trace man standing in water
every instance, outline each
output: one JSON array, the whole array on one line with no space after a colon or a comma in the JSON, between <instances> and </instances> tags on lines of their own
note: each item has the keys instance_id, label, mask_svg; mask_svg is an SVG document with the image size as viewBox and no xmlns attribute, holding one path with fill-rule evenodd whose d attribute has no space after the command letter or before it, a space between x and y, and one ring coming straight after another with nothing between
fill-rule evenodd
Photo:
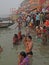
<instances>
[{"instance_id":1,"label":"man standing in water","mask_svg":"<svg viewBox=\"0 0 49 65\"><path fill-rule=\"evenodd\" d=\"M25 45L25 50L27 54L27 55L32 56L33 55L32 50L33 45L32 41L32 37L30 36L29 35L26 39L28 40L24 43Z\"/></svg>"},{"instance_id":2,"label":"man standing in water","mask_svg":"<svg viewBox=\"0 0 49 65\"><path fill-rule=\"evenodd\" d=\"M32 50L33 45L32 41L32 37L30 36L28 36L26 45L27 45L26 49L26 53L30 55L33 55Z\"/></svg>"},{"instance_id":3,"label":"man standing in water","mask_svg":"<svg viewBox=\"0 0 49 65\"><path fill-rule=\"evenodd\" d=\"M27 54L27 57L28 55L30 62L29 60L30 65L32 65L32 54L33 56L32 47L33 47L32 38L33 37L29 36L28 35L27 40L25 43L25 50Z\"/></svg>"},{"instance_id":4,"label":"man standing in water","mask_svg":"<svg viewBox=\"0 0 49 65\"><path fill-rule=\"evenodd\" d=\"M18 40L21 40L21 32L22 24L20 20L19 21L19 17L17 23L19 24L15 27L18 28Z\"/></svg>"}]
</instances>

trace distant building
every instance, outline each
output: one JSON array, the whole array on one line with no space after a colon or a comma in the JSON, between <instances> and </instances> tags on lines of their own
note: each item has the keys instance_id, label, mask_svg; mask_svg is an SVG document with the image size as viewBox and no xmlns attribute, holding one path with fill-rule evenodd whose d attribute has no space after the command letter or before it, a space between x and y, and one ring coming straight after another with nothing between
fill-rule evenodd
<instances>
[{"instance_id":1,"label":"distant building","mask_svg":"<svg viewBox=\"0 0 49 65\"><path fill-rule=\"evenodd\" d=\"M49 0L24 0L21 4L21 8L26 9L32 9L37 8L37 10L41 10L43 7L47 7L49 4Z\"/></svg>"}]
</instances>

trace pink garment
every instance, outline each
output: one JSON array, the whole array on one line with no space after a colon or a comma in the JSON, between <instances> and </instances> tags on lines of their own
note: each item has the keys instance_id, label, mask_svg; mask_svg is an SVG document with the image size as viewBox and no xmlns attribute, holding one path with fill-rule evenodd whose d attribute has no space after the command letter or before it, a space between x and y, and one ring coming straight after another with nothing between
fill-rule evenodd
<instances>
[{"instance_id":1,"label":"pink garment","mask_svg":"<svg viewBox=\"0 0 49 65\"><path fill-rule=\"evenodd\" d=\"M19 65L30 65L29 62L29 57L28 56L25 58L24 59Z\"/></svg>"},{"instance_id":2,"label":"pink garment","mask_svg":"<svg viewBox=\"0 0 49 65\"><path fill-rule=\"evenodd\" d=\"M42 4L47 0L40 0L40 4Z\"/></svg>"}]
</instances>

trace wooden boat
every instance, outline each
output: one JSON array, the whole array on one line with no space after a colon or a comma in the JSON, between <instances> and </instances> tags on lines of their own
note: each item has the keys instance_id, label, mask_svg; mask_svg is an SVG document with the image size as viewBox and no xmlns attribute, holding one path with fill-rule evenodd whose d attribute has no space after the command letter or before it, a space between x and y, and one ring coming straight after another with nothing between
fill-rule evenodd
<instances>
[{"instance_id":1,"label":"wooden boat","mask_svg":"<svg viewBox=\"0 0 49 65\"><path fill-rule=\"evenodd\" d=\"M0 24L0 28L6 28L14 24L12 21L1 21Z\"/></svg>"}]
</instances>

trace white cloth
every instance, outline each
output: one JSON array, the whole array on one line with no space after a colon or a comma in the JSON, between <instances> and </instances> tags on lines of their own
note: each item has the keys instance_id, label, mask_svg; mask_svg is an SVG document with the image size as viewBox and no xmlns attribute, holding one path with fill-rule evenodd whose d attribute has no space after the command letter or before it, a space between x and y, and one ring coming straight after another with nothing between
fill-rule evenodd
<instances>
[{"instance_id":1,"label":"white cloth","mask_svg":"<svg viewBox=\"0 0 49 65\"><path fill-rule=\"evenodd\" d=\"M31 19L31 23L33 23L33 19Z\"/></svg>"},{"instance_id":2,"label":"white cloth","mask_svg":"<svg viewBox=\"0 0 49 65\"><path fill-rule=\"evenodd\" d=\"M30 21L30 17L28 16L26 20L27 21L29 22Z\"/></svg>"}]
</instances>

